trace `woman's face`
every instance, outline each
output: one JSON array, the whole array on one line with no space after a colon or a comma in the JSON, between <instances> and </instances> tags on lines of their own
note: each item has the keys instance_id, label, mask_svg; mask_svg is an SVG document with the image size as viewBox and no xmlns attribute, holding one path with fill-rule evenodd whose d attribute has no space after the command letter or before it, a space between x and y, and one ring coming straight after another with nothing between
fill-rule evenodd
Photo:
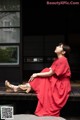
<instances>
[{"instance_id":1,"label":"woman's face","mask_svg":"<svg viewBox=\"0 0 80 120\"><path fill-rule=\"evenodd\" d=\"M63 49L63 44L57 46L56 47L54 52L57 53L62 53Z\"/></svg>"}]
</instances>

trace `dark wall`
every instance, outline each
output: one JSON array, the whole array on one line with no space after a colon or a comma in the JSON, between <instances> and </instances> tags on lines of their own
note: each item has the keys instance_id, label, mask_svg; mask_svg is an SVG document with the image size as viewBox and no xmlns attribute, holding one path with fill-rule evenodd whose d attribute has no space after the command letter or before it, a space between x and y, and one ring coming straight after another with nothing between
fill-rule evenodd
<instances>
[{"instance_id":1,"label":"dark wall","mask_svg":"<svg viewBox=\"0 0 80 120\"><path fill-rule=\"evenodd\" d=\"M75 34L71 33L73 34L68 34L68 40L71 47L71 52L69 57L69 61L71 66L72 76L72 80L76 80L74 81L79 80L80 82L80 53L79 55L80 47L80 34L78 33L73 33Z\"/></svg>"},{"instance_id":2,"label":"dark wall","mask_svg":"<svg viewBox=\"0 0 80 120\"><path fill-rule=\"evenodd\" d=\"M55 56L54 50L56 46L57 45L61 42L66 43L68 42L69 46L70 44L71 50L70 54L68 58L72 74L71 79L73 81L79 80L80 76L80 56L79 54L80 48L79 44L80 46L80 35L77 33L73 34L68 34L67 39L66 41L65 36L66 35L50 35L40 36L38 35L34 36L36 35L25 36L23 42L24 46L23 44L23 71L24 76L23 79L28 77L29 79L29 77L32 73L40 71L45 67L50 67L51 63L52 65L53 59ZM36 61L34 60L37 59Z\"/></svg>"},{"instance_id":3,"label":"dark wall","mask_svg":"<svg viewBox=\"0 0 80 120\"><path fill-rule=\"evenodd\" d=\"M4 86L5 80L9 80L10 82L14 84L18 84L21 83L22 79L22 70L18 67L0 67L0 86Z\"/></svg>"},{"instance_id":4,"label":"dark wall","mask_svg":"<svg viewBox=\"0 0 80 120\"><path fill-rule=\"evenodd\" d=\"M54 57L56 57L55 53L54 52L55 48L59 43L64 42L65 42L65 40L64 35L45 35L47 36L40 35L42 36L38 35L31 35L29 36L25 36L23 42L23 62L24 60L23 65L23 73L24 79L29 79L29 78L32 73L41 71L42 69L46 67L50 67L53 61Z\"/></svg>"},{"instance_id":5,"label":"dark wall","mask_svg":"<svg viewBox=\"0 0 80 120\"><path fill-rule=\"evenodd\" d=\"M80 5L47 5L46 2L47 0L42 1L42 0L41 1L37 1L33 0L27 1L23 0L22 3L22 7L23 5L22 9L23 19L22 18L23 24L23 34L26 35L35 35L33 34L42 35L54 34L63 33L63 34L70 33L79 32L80 30L80 21L79 23L80 19L79 17L80 15Z\"/></svg>"},{"instance_id":6,"label":"dark wall","mask_svg":"<svg viewBox=\"0 0 80 120\"><path fill-rule=\"evenodd\" d=\"M51 40L51 36L54 36L63 35L65 43L69 44L71 47L71 52L69 57L69 61L72 73L72 80L79 80L80 76L79 72L80 70L79 65L80 63L79 58L80 60L79 54L80 48L79 50L80 41L79 43L80 37L79 38L80 30L80 9L79 5L48 5L47 6L46 1L36 1L30 0L32 1L26 1L24 0L22 1L23 17L22 21L23 25L23 34L24 38L23 43L24 44L23 51L24 57L27 56L27 57L34 56L34 57L39 56L43 56L44 58L45 59L43 64L41 63L35 63L35 65L32 63L24 63L23 74L26 74L23 76L26 76L28 72L31 74L29 70L34 70L32 69L40 70L44 67L48 65L48 66L50 65L49 62L46 62L46 58L49 56L50 57L54 56L52 52L56 43L61 42L62 40L62 38L59 39L59 41L53 37ZM41 36L40 38L36 38L36 39L32 36ZM29 39L29 36L33 37ZM32 64L32 68L31 66ZM31 71L33 72L35 71ZM76 42L73 42L74 41Z\"/></svg>"}]
</instances>

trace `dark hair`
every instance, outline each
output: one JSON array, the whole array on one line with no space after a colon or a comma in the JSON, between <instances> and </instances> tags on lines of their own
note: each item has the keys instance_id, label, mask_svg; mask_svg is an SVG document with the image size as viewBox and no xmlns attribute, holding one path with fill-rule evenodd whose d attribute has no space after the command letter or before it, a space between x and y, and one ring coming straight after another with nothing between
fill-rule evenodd
<instances>
[{"instance_id":1,"label":"dark hair","mask_svg":"<svg viewBox=\"0 0 80 120\"><path fill-rule=\"evenodd\" d=\"M59 45L63 45L63 49L66 53L65 54L66 57L68 57L71 50L70 46L63 43L59 43Z\"/></svg>"}]
</instances>

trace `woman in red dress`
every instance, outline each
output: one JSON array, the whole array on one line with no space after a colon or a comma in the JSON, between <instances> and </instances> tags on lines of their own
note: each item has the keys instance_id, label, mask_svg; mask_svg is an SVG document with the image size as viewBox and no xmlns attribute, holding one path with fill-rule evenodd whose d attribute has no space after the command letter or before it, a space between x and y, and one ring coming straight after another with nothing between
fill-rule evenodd
<instances>
[{"instance_id":1,"label":"woman in red dress","mask_svg":"<svg viewBox=\"0 0 80 120\"><path fill-rule=\"evenodd\" d=\"M70 47L61 43L62 44L59 44L56 48L54 52L57 54L57 58L52 64L49 68L47 68L43 69L40 73L34 73L30 78L28 82L24 85L20 85L16 86L11 84L7 81L5 81L5 85L10 88L13 89L15 90L13 91L17 91L18 89L19 88L23 90L27 90L26 91L28 94L32 88L37 95L38 101L38 103L35 111L35 115L40 116L60 116L60 112L62 108L63 108L67 101L69 97L71 89L70 79L71 75L70 67L68 61L66 57L65 57L68 52L69 54L70 48Z\"/></svg>"}]
</instances>

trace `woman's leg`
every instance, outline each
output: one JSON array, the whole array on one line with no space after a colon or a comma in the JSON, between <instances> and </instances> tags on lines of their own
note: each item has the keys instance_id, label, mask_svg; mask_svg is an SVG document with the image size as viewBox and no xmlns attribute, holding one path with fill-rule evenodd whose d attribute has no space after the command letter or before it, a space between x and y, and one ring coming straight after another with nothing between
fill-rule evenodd
<instances>
[{"instance_id":1,"label":"woman's leg","mask_svg":"<svg viewBox=\"0 0 80 120\"><path fill-rule=\"evenodd\" d=\"M6 88L9 89L14 90L12 91L17 92L19 87L17 85L9 84L11 83L7 80L6 79L5 84Z\"/></svg>"},{"instance_id":2,"label":"woman's leg","mask_svg":"<svg viewBox=\"0 0 80 120\"><path fill-rule=\"evenodd\" d=\"M29 83L28 83L21 85L15 85L11 84L8 80L5 81L5 85L8 91L8 89L10 89L14 91L15 92L16 92L21 89L22 90L27 92L25 93L29 93L31 89L31 87Z\"/></svg>"},{"instance_id":3,"label":"woman's leg","mask_svg":"<svg viewBox=\"0 0 80 120\"><path fill-rule=\"evenodd\" d=\"M21 90L25 90L27 94L28 93L31 91L31 87L29 83L27 83L23 85L18 85L18 86Z\"/></svg>"}]
</instances>

